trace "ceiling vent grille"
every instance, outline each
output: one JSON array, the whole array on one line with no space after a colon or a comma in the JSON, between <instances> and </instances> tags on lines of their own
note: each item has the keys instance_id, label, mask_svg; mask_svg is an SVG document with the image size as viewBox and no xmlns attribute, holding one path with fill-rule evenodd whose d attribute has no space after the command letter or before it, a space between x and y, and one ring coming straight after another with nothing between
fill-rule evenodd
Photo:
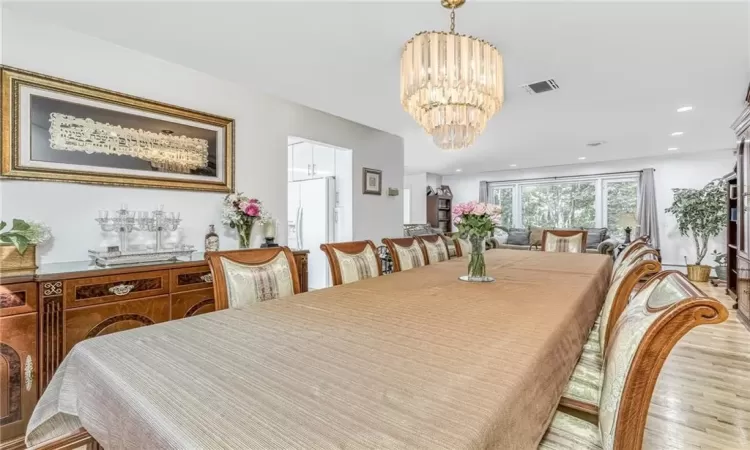
<instances>
[{"instance_id":1,"label":"ceiling vent grille","mask_svg":"<svg viewBox=\"0 0 750 450\"><path fill-rule=\"evenodd\" d=\"M559 89L559 85L557 83L554 79L543 80L545 81L536 82L520 86L524 89L531 95L538 94L555 90Z\"/></svg>"}]
</instances>

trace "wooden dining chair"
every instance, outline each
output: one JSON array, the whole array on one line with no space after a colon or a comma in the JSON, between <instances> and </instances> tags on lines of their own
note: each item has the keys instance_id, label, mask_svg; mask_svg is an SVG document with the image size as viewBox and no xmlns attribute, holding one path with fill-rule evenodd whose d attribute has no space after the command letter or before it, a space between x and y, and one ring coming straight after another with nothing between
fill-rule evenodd
<instances>
[{"instance_id":1,"label":"wooden dining chair","mask_svg":"<svg viewBox=\"0 0 750 450\"><path fill-rule=\"evenodd\" d=\"M433 264L448 260L450 257L448 248L443 237L438 235L422 235L416 237L419 242L425 250L427 257L428 264Z\"/></svg>"},{"instance_id":2,"label":"wooden dining chair","mask_svg":"<svg viewBox=\"0 0 750 450\"><path fill-rule=\"evenodd\" d=\"M404 238L385 238L381 241L387 246L392 256L394 266L393 271L397 272L427 265L429 264L428 256L424 247L415 237L408 237Z\"/></svg>"},{"instance_id":3,"label":"wooden dining chair","mask_svg":"<svg viewBox=\"0 0 750 450\"><path fill-rule=\"evenodd\" d=\"M638 249L645 247L649 247L647 243L638 238L637 240L630 244L617 255L615 259L613 265L614 270L621 264L623 259L624 259L633 252Z\"/></svg>"},{"instance_id":4,"label":"wooden dining chair","mask_svg":"<svg viewBox=\"0 0 750 450\"><path fill-rule=\"evenodd\" d=\"M382 268L376 245L371 240L361 241L321 244L320 248L327 256L331 270L333 286L350 283L382 275Z\"/></svg>"},{"instance_id":5,"label":"wooden dining chair","mask_svg":"<svg viewBox=\"0 0 750 450\"><path fill-rule=\"evenodd\" d=\"M468 256L471 252L471 244L468 239L464 239L459 236L455 236L453 239L456 245L456 253L457 257Z\"/></svg>"},{"instance_id":6,"label":"wooden dining chair","mask_svg":"<svg viewBox=\"0 0 750 450\"><path fill-rule=\"evenodd\" d=\"M555 413L551 424L538 448L547 450L556 449L609 449L634 450L642 448L643 436L650 403L655 385L664 362L674 346L687 332L699 325L721 323L727 319L728 313L725 307L716 299L708 297L692 284L680 272L670 271L655 275L631 302L615 326L604 367L600 399L596 423L592 423L560 410Z\"/></svg>"},{"instance_id":7,"label":"wooden dining chair","mask_svg":"<svg viewBox=\"0 0 750 450\"><path fill-rule=\"evenodd\" d=\"M603 362L605 358L606 340L611 329L627 306L632 292L641 279L646 276L652 276L660 272L661 264L645 251L640 260L636 259L628 265L614 278L605 298L605 302L584 346L583 351L565 388L560 405L585 414L594 416L597 414L602 380Z\"/></svg>"},{"instance_id":8,"label":"wooden dining chair","mask_svg":"<svg viewBox=\"0 0 750 450\"><path fill-rule=\"evenodd\" d=\"M300 293L299 276L293 254L287 247L268 248L209 252L205 254L213 276L216 310L229 308L238 309L260 302L289 296Z\"/></svg>"},{"instance_id":9,"label":"wooden dining chair","mask_svg":"<svg viewBox=\"0 0 750 450\"><path fill-rule=\"evenodd\" d=\"M545 229L542 234L542 241L541 245L542 251L552 252L585 253L586 249L587 235L587 230L553 230Z\"/></svg>"}]
</instances>

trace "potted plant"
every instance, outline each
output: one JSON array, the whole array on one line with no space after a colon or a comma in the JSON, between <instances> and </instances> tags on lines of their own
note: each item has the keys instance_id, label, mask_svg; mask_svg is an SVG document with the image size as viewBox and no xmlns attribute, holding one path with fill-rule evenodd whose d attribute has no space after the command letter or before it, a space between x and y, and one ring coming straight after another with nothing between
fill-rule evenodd
<instances>
[{"instance_id":1,"label":"potted plant","mask_svg":"<svg viewBox=\"0 0 750 450\"><path fill-rule=\"evenodd\" d=\"M709 239L720 234L726 228L726 182L721 179L715 179L700 189L673 189L674 197L672 205L664 211L675 216L680 234L687 237L692 237L696 248L696 257L695 264L687 264L688 278L692 281L708 281L712 267L701 263L706 254Z\"/></svg>"},{"instance_id":2,"label":"potted plant","mask_svg":"<svg viewBox=\"0 0 750 450\"><path fill-rule=\"evenodd\" d=\"M4 221L0 221L0 271L11 271L36 269L36 246L45 242L50 239L51 235L48 227L43 224L36 222L29 222L18 219L13 219L11 227L6 230L8 224Z\"/></svg>"},{"instance_id":3,"label":"potted plant","mask_svg":"<svg viewBox=\"0 0 750 450\"><path fill-rule=\"evenodd\" d=\"M717 276L720 280L727 280L727 257L726 253L721 253L715 250L711 253L712 257L713 255L715 263L718 265L714 266L714 270Z\"/></svg>"}]
</instances>

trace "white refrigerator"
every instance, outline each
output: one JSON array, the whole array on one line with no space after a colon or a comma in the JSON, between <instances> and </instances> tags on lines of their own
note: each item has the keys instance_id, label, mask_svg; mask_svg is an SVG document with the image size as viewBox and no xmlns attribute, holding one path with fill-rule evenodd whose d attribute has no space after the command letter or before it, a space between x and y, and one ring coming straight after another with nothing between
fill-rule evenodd
<instances>
[{"instance_id":1,"label":"white refrigerator","mask_svg":"<svg viewBox=\"0 0 750 450\"><path fill-rule=\"evenodd\" d=\"M308 263L308 284L310 289L319 289L331 286L330 271L325 253L319 249L321 244L335 241L335 210L336 204L335 179L331 177L289 182L288 205L289 230L288 237L289 247L309 250Z\"/></svg>"}]
</instances>

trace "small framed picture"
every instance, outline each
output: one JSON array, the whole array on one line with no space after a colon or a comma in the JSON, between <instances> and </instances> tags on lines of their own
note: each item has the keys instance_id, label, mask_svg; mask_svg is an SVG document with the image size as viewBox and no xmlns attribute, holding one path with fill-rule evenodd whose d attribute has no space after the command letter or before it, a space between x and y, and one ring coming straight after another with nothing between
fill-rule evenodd
<instances>
[{"instance_id":1,"label":"small framed picture","mask_svg":"<svg viewBox=\"0 0 750 450\"><path fill-rule=\"evenodd\" d=\"M363 168L363 194L378 195L382 195L382 171L374 169Z\"/></svg>"}]
</instances>

